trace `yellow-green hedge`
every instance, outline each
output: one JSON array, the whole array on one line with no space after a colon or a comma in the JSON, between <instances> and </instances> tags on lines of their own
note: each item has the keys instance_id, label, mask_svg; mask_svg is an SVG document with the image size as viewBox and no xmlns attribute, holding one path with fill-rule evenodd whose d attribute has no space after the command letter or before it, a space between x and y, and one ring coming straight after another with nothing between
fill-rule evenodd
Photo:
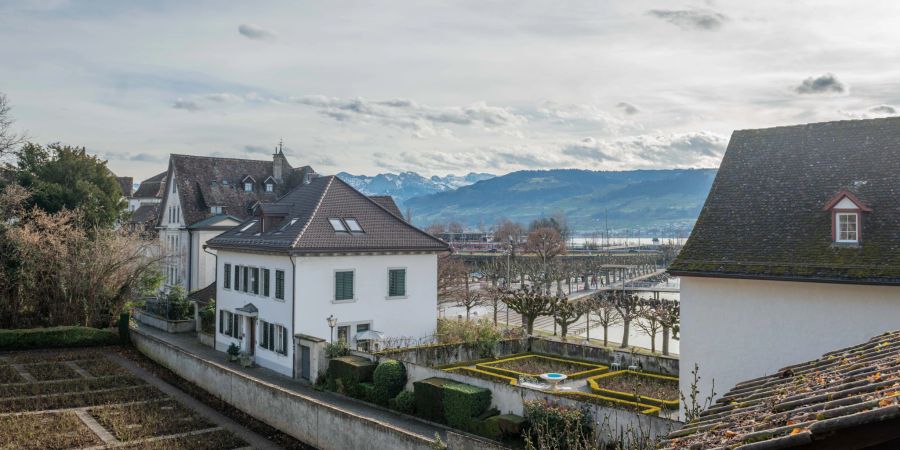
<instances>
[{"instance_id":1,"label":"yellow-green hedge","mask_svg":"<svg viewBox=\"0 0 900 450\"><path fill-rule=\"evenodd\" d=\"M669 376L626 370L607 373L588 378L588 385L593 392L602 396L615 398L628 401L632 401L637 397L640 402L655 405L662 408L673 409L679 407L680 403L678 399L671 400L659 399L643 396L637 396L633 393L612 390L601 387L599 381L605 378L609 378L621 375L632 375L640 377L653 378L668 381L678 382L678 378Z\"/></svg>"},{"instance_id":2,"label":"yellow-green hedge","mask_svg":"<svg viewBox=\"0 0 900 450\"><path fill-rule=\"evenodd\" d=\"M452 367L454 368L444 369L444 371L454 373L463 373L478 378L478 375L483 375L491 378L498 382L504 382L513 385L517 385L518 380L516 378L498 374L470 367Z\"/></svg>"},{"instance_id":3,"label":"yellow-green hedge","mask_svg":"<svg viewBox=\"0 0 900 450\"><path fill-rule=\"evenodd\" d=\"M601 395L578 391L558 391L546 391L549 393L556 395L575 398L581 401L615 407L623 407L627 409L637 409L641 414L650 415L657 415L662 410L659 406L614 398Z\"/></svg>"},{"instance_id":4,"label":"yellow-green hedge","mask_svg":"<svg viewBox=\"0 0 900 450\"><path fill-rule=\"evenodd\" d=\"M562 358L532 353L528 353L505 358L486 363L481 363L475 364L475 367L481 370L495 373L499 375L516 378L523 376L537 377L542 374L525 373L497 367L493 365L520 359L533 358L539 358L567 363L570 364L584 366L585 370L576 373L566 374L568 379L579 379L605 373L609 367L600 364L590 363L568 358Z\"/></svg>"}]
</instances>

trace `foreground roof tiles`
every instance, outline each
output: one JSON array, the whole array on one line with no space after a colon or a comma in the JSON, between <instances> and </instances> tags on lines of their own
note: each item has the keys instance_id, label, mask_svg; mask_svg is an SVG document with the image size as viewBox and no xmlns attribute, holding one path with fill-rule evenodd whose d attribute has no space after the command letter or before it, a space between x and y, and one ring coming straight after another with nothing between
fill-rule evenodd
<instances>
[{"instance_id":1,"label":"foreground roof tiles","mask_svg":"<svg viewBox=\"0 0 900 450\"><path fill-rule=\"evenodd\" d=\"M897 441L898 447L877 447L900 449L900 330L873 338L864 344L829 353L816 360L784 368L776 374L740 383L693 422L686 424L682 430L670 434L662 448L719 449L778 449L805 446L812 448L862 448Z\"/></svg>"},{"instance_id":2,"label":"foreground roof tiles","mask_svg":"<svg viewBox=\"0 0 900 450\"><path fill-rule=\"evenodd\" d=\"M670 269L672 273L686 275L900 285L900 131L900 118L830 122L734 132L713 185L690 238ZM861 214L862 240L860 245L835 245L832 240L830 212L822 209L842 189L850 192L872 210Z\"/></svg>"},{"instance_id":3,"label":"foreground roof tiles","mask_svg":"<svg viewBox=\"0 0 900 450\"><path fill-rule=\"evenodd\" d=\"M257 210L258 214L247 219L241 224L208 241L209 247L294 253L361 252L392 251L445 251L449 249L447 244L403 220L392 200L388 203L384 198L374 199L366 196L335 176L316 177L308 184L297 187L273 203L261 205ZM330 219L355 219L362 228L362 232L336 232L330 223ZM260 223L262 217L271 222L264 231Z\"/></svg>"}]
</instances>

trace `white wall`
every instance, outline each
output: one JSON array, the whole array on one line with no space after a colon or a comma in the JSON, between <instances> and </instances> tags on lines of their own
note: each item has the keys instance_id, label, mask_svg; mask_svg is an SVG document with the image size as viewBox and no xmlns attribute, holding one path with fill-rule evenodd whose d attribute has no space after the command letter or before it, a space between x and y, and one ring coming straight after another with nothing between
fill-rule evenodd
<instances>
[{"instance_id":1,"label":"white wall","mask_svg":"<svg viewBox=\"0 0 900 450\"><path fill-rule=\"evenodd\" d=\"M350 330L355 330L355 323L371 322L371 329L382 332L388 337L421 337L434 333L437 319L437 256L433 254L419 255L374 255L303 257L297 257L297 287L296 332L310 335L330 340L330 330L325 319L332 314L338 319L338 325L353 324ZM354 300L349 302L334 302L334 271L354 269ZM389 268L406 268L406 298L388 299L388 272ZM334 332L337 339L337 327Z\"/></svg>"},{"instance_id":2,"label":"white wall","mask_svg":"<svg viewBox=\"0 0 900 450\"><path fill-rule=\"evenodd\" d=\"M681 277L681 340L680 389L687 395L695 362L699 364L701 398L708 396L713 378L718 396L726 393L738 382L774 373L786 366L815 359L825 353L861 343L884 332L900 329L900 287L692 277Z\"/></svg>"},{"instance_id":3,"label":"white wall","mask_svg":"<svg viewBox=\"0 0 900 450\"><path fill-rule=\"evenodd\" d=\"M220 250L218 254L218 281L217 286L216 349L224 352L232 341L245 349L246 344L222 334L218 322L218 310L232 311L251 303L259 309L258 319L288 328L289 334L287 355L282 355L258 346L260 340L261 330L257 320L257 346L255 350L255 359L258 364L289 376L293 376L293 335L290 331L292 284L290 280L292 266L289 257L232 252ZM263 282L260 280L260 295L233 290L234 265L240 265L270 269L270 297L263 296ZM275 270L283 270L285 274L285 300L275 300ZM232 280L231 289L224 289L223 272L226 262L232 266ZM249 340L249 332L244 324L245 340Z\"/></svg>"},{"instance_id":4,"label":"white wall","mask_svg":"<svg viewBox=\"0 0 900 450\"><path fill-rule=\"evenodd\" d=\"M216 259L214 255L217 251L210 249L208 253L203 248L207 241L224 232L221 230L191 230L191 254L192 282L189 291L192 291L204 288L216 280ZM229 220L225 223L237 225L237 223Z\"/></svg>"}]
</instances>

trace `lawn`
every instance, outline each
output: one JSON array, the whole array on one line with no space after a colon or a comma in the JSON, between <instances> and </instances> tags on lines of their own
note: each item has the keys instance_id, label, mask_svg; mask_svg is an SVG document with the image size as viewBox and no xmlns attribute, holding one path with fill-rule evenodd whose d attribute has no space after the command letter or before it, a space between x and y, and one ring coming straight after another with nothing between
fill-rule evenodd
<instances>
[{"instance_id":1,"label":"lawn","mask_svg":"<svg viewBox=\"0 0 900 450\"><path fill-rule=\"evenodd\" d=\"M248 445L230 432L200 416L104 356L108 351L101 349L67 349L0 353L0 449L62 449L101 446L113 443L118 447L133 449L223 449L244 447ZM96 422L119 442L102 440L106 433L95 433L87 424Z\"/></svg>"}]
</instances>

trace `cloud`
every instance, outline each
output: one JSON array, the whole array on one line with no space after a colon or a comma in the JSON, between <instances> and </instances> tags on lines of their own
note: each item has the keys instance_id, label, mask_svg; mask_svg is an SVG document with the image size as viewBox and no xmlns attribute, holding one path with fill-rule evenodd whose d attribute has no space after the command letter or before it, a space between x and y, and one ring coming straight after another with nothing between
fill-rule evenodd
<instances>
[{"instance_id":1,"label":"cloud","mask_svg":"<svg viewBox=\"0 0 900 450\"><path fill-rule=\"evenodd\" d=\"M718 30L728 19L728 17L715 11L700 9L690 9L688 10L651 10L646 13L649 15L664 20L685 30L692 30L711 31Z\"/></svg>"},{"instance_id":2,"label":"cloud","mask_svg":"<svg viewBox=\"0 0 900 450\"><path fill-rule=\"evenodd\" d=\"M257 40L261 40L274 39L276 35L274 32L266 29L254 24L241 24L238 28L239 33L244 36L250 39Z\"/></svg>"},{"instance_id":3,"label":"cloud","mask_svg":"<svg viewBox=\"0 0 900 450\"><path fill-rule=\"evenodd\" d=\"M244 98L238 95L226 92L218 93L207 94L202 97L205 99L213 102L220 103L229 103L240 102L244 101Z\"/></svg>"},{"instance_id":4,"label":"cloud","mask_svg":"<svg viewBox=\"0 0 900 450\"><path fill-rule=\"evenodd\" d=\"M625 102L621 102L616 105L616 107L622 110L625 114L632 115L639 113L640 111L635 105Z\"/></svg>"},{"instance_id":5,"label":"cloud","mask_svg":"<svg viewBox=\"0 0 900 450\"><path fill-rule=\"evenodd\" d=\"M255 154L267 155L272 155L275 150L274 145L272 148L259 145L245 145L243 148L244 153Z\"/></svg>"},{"instance_id":6,"label":"cloud","mask_svg":"<svg viewBox=\"0 0 900 450\"><path fill-rule=\"evenodd\" d=\"M892 106L888 105L881 105L870 108L869 111L876 114L893 115L897 113L896 108Z\"/></svg>"},{"instance_id":7,"label":"cloud","mask_svg":"<svg viewBox=\"0 0 900 450\"><path fill-rule=\"evenodd\" d=\"M561 152L566 155L581 159L596 161L615 161L619 158L608 153L610 149L602 148L606 146L601 145L592 137L588 137L576 143L563 146Z\"/></svg>"},{"instance_id":8,"label":"cloud","mask_svg":"<svg viewBox=\"0 0 900 450\"><path fill-rule=\"evenodd\" d=\"M835 75L831 73L827 73L816 78L810 77L806 79L798 86L794 90L799 94L814 94L837 93L844 93L847 89L845 84L837 79Z\"/></svg>"},{"instance_id":9,"label":"cloud","mask_svg":"<svg viewBox=\"0 0 900 450\"><path fill-rule=\"evenodd\" d=\"M202 109L195 101L187 100L180 98L175 100L172 106L175 109L180 109L193 112Z\"/></svg>"}]
</instances>

